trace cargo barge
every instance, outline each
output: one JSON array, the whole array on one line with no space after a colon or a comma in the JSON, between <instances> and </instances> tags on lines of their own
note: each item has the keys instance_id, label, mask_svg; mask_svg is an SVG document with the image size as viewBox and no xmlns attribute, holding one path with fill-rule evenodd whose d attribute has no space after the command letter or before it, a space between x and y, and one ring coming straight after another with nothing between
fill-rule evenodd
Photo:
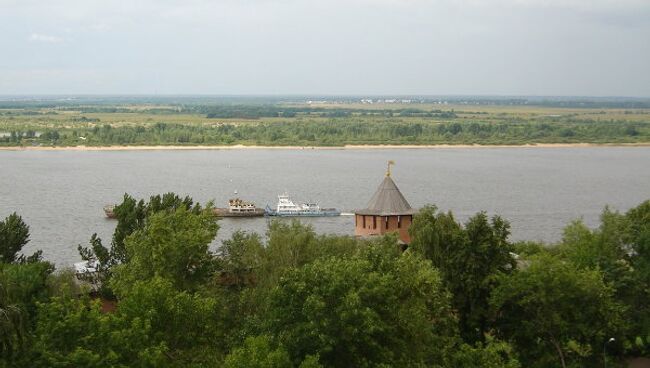
<instances>
[{"instance_id":1,"label":"cargo barge","mask_svg":"<svg viewBox=\"0 0 650 368\"><path fill-rule=\"evenodd\" d=\"M215 208L213 211L216 216L221 217L260 217L265 215L265 209L257 208L253 202L249 202L238 198L228 200L228 208Z\"/></svg>"}]
</instances>

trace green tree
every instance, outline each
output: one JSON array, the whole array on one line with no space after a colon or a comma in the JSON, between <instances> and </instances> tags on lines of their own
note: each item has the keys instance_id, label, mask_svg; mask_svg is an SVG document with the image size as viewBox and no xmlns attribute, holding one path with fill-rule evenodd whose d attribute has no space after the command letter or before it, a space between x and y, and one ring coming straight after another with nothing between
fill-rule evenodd
<instances>
[{"instance_id":1,"label":"green tree","mask_svg":"<svg viewBox=\"0 0 650 368\"><path fill-rule=\"evenodd\" d=\"M625 215L627 226L624 237L624 241L633 253L632 263L641 270L644 275L645 280L650 284L650 199L629 210Z\"/></svg>"},{"instance_id":2,"label":"green tree","mask_svg":"<svg viewBox=\"0 0 650 368\"><path fill-rule=\"evenodd\" d=\"M119 308L113 313L102 313L99 301L92 301L87 298L56 297L46 303L39 304L34 343L29 361L32 367L107 367L157 367L218 366L224 355L223 330L220 326L220 307L215 299L176 290L168 280L156 277L150 280L136 282L128 296L120 300Z\"/></svg>"},{"instance_id":3,"label":"green tree","mask_svg":"<svg viewBox=\"0 0 650 368\"><path fill-rule=\"evenodd\" d=\"M203 210L199 203L195 204L190 197L183 198L171 192L161 195L150 196L148 203L143 200L138 201L134 198L127 194L124 194L122 203L114 207L113 211L117 220L117 224L112 239L110 250L105 248L99 251L102 254L94 254L98 258L106 258L106 262L117 264L127 262L128 260L124 243L125 239L134 232L144 227L148 216L161 211L172 211L182 207L195 213L201 212ZM84 248L80 246L79 249L83 256L90 257L94 256L92 250L96 249L97 245L91 239L92 246L90 250ZM101 246L101 239L98 245Z\"/></svg>"},{"instance_id":4,"label":"green tree","mask_svg":"<svg viewBox=\"0 0 650 368\"><path fill-rule=\"evenodd\" d=\"M445 366L449 367L478 368L517 368L521 367L513 348L506 342L496 340L493 336L487 335L484 343L479 342L474 346L463 343L458 347L451 350L450 356L446 362Z\"/></svg>"},{"instance_id":5,"label":"green tree","mask_svg":"<svg viewBox=\"0 0 650 368\"><path fill-rule=\"evenodd\" d=\"M197 214L182 207L170 212L166 211L155 213L149 217L143 229L136 231L126 239L125 246L128 262L113 267L113 277L111 281L111 285L118 295L126 295L131 286L137 281L151 279L155 276L168 280L179 290L194 290L212 276L215 270L215 261L214 256L209 249L210 244L217 234L218 227L215 216L208 209Z\"/></svg>"},{"instance_id":6,"label":"green tree","mask_svg":"<svg viewBox=\"0 0 650 368\"><path fill-rule=\"evenodd\" d=\"M257 335L267 315L270 293L287 270L301 267L318 259L326 259L332 257L349 257L358 252L360 242L351 237L343 236L317 235L311 227L302 224L298 221L272 221L269 225L266 245L257 234L236 233L220 247L217 259L219 275L210 289L216 297L227 301L227 327L230 346L240 346L246 336Z\"/></svg>"},{"instance_id":7,"label":"green tree","mask_svg":"<svg viewBox=\"0 0 650 368\"><path fill-rule=\"evenodd\" d=\"M629 319L632 323L631 339L633 338L639 354L650 355L650 305L647 300L650 300L650 199L636 207L629 210L625 215L627 225L624 240L632 254L631 259L632 266L635 271L635 287L628 292L626 301L629 306L630 315Z\"/></svg>"},{"instance_id":8,"label":"green tree","mask_svg":"<svg viewBox=\"0 0 650 368\"><path fill-rule=\"evenodd\" d=\"M264 258L257 273L259 281L267 286L275 285L285 270L302 266L320 258L325 258L333 256L340 257L350 256L358 250L358 242L352 237L317 235L311 226L303 224L296 220L289 222L275 220L270 223L267 233L268 241L264 250Z\"/></svg>"},{"instance_id":9,"label":"green tree","mask_svg":"<svg viewBox=\"0 0 650 368\"><path fill-rule=\"evenodd\" d=\"M561 256L569 260L576 265L582 268L599 268L604 271L606 278L610 278L610 272L616 272L617 263L626 262L627 254L622 241L621 226L625 226L620 221L620 216L606 209L601 216L601 229L592 232L581 220L574 221L566 227L563 232L563 237L558 249ZM615 275L611 275L612 280Z\"/></svg>"},{"instance_id":10,"label":"green tree","mask_svg":"<svg viewBox=\"0 0 650 368\"><path fill-rule=\"evenodd\" d=\"M18 215L14 212L2 221L0 221L0 263L25 262L36 262L41 260L41 251L38 251L31 256L27 257L23 255L19 254L24 246L29 242L29 226L23 221L21 216Z\"/></svg>"},{"instance_id":11,"label":"green tree","mask_svg":"<svg viewBox=\"0 0 650 368\"><path fill-rule=\"evenodd\" d=\"M0 275L0 359L5 361L10 359L14 353L20 349L24 340L26 331L25 320L26 319L25 312L21 309L19 304L10 299L8 289L8 281L3 272ZM4 266L0 265L0 270Z\"/></svg>"},{"instance_id":12,"label":"green tree","mask_svg":"<svg viewBox=\"0 0 650 368\"><path fill-rule=\"evenodd\" d=\"M415 217L409 230L412 239L410 249L432 261L433 266L439 270L447 289L453 294L452 303L454 309L458 311L461 336L470 343L482 340L489 328L488 324L489 314L488 300L495 285L496 276L512 272L516 265L512 253L513 247L507 240L509 233L509 224L498 216L490 218L482 211L468 220L464 227L457 222L451 213L438 213L436 206L429 206L422 209Z\"/></svg>"},{"instance_id":13,"label":"green tree","mask_svg":"<svg viewBox=\"0 0 650 368\"><path fill-rule=\"evenodd\" d=\"M80 299L55 297L50 302L40 304L35 334L35 339L28 366L37 367L129 367L133 366L146 367L169 367L167 356L168 348L162 343L156 345L150 340L151 326L144 315L130 321L115 314L102 314L98 300L93 302L86 298Z\"/></svg>"},{"instance_id":14,"label":"green tree","mask_svg":"<svg viewBox=\"0 0 650 368\"><path fill-rule=\"evenodd\" d=\"M175 288L171 281L160 277L156 276L149 280L136 282L132 287L128 295L120 299L117 316L122 320L123 325L129 326L139 321L144 322L149 328L147 344L152 347L164 346L166 350L169 361L177 366L202 365L222 360L226 348L223 324L223 319L227 317L223 313L223 306L215 297L208 297Z\"/></svg>"},{"instance_id":15,"label":"green tree","mask_svg":"<svg viewBox=\"0 0 650 368\"><path fill-rule=\"evenodd\" d=\"M36 303L40 301L44 301L48 299L51 291L48 284L49 278L54 269L52 264L45 262L34 262L36 263L14 264L7 264L0 266L0 274L4 278L9 299L19 303L22 309L27 312L30 317L34 315L36 311Z\"/></svg>"},{"instance_id":16,"label":"green tree","mask_svg":"<svg viewBox=\"0 0 650 368\"><path fill-rule=\"evenodd\" d=\"M254 276L264 262L264 246L259 235L254 233L250 234L240 231L236 231L229 240L224 240L219 250L218 259L218 267L221 272L222 279L222 283L240 289L257 281Z\"/></svg>"},{"instance_id":17,"label":"green tree","mask_svg":"<svg viewBox=\"0 0 650 368\"><path fill-rule=\"evenodd\" d=\"M449 340L455 333L455 321L450 311L448 295L442 288L440 277L428 262L415 255L400 255L396 241L392 239L388 246L372 245L358 255L347 259L335 258L319 259L300 268L289 270L274 290L270 299L269 314L265 321L265 333L276 337L281 344L286 347L294 364L300 363L308 355L318 355L323 366L334 367L367 367L382 364L388 366L407 366L440 363Z\"/></svg>"},{"instance_id":18,"label":"green tree","mask_svg":"<svg viewBox=\"0 0 650 368\"><path fill-rule=\"evenodd\" d=\"M647 302L650 297L650 279L646 265L649 254L643 252L645 233L650 226L650 201L647 201L624 214L605 208L600 218L601 222L597 229L591 230L580 221L575 221L565 228L563 240L557 248L559 256L582 269L602 271L605 282L612 286L616 300L626 305L627 333L619 340L630 354L642 354L650 349L650 308Z\"/></svg>"},{"instance_id":19,"label":"green tree","mask_svg":"<svg viewBox=\"0 0 650 368\"><path fill-rule=\"evenodd\" d=\"M117 223L112 239L110 252L104 252L110 255L109 261L114 264L124 263L128 261L124 241L132 233L144 226L147 215L147 206L143 199L139 201L127 194L125 194L122 203L114 207L114 213Z\"/></svg>"},{"instance_id":20,"label":"green tree","mask_svg":"<svg viewBox=\"0 0 650 368\"><path fill-rule=\"evenodd\" d=\"M284 347L280 346L274 348L271 337L265 336L247 337L243 345L233 350L226 358L224 364L224 368L289 368L293 367L304 368L320 368L324 367L319 363L317 356L308 356L297 366L292 363L288 353Z\"/></svg>"},{"instance_id":21,"label":"green tree","mask_svg":"<svg viewBox=\"0 0 650 368\"><path fill-rule=\"evenodd\" d=\"M36 310L37 303L45 301L49 298L48 278L53 268L51 264L42 262L34 263L12 264L0 264L0 358L11 361L24 352L25 346L30 334Z\"/></svg>"},{"instance_id":22,"label":"green tree","mask_svg":"<svg viewBox=\"0 0 650 368\"><path fill-rule=\"evenodd\" d=\"M561 364L562 368L573 364L592 365L599 359L601 348L605 340L618 333L621 323L622 307L614 301L612 289L604 282L601 272L594 270L583 270L570 263L548 255L541 255L531 259L527 267L510 275L500 275L501 281L492 294L490 302L496 317L496 325L501 336L514 344L526 366L543 367Z\"/></svg>"},{"instance_id":23,"label":"green tree","mask_svg":"<svg viewBox=\"0 0 650 368\"><path fill-rule=\"evenodd\" d=\"M235 349L226 358L224 364L224 368L287 368L293 366L290 359L289 355L286 350L280 347L274 349L271 345L271 338L264 336L250 337L246 339L243 346Z\"/></svg>"},{"instance_id":24,"label":"green tree","mask_svg":"<svg viewBox=\"0 0 650 368\"><path fill-rule=\"evenodd\" d=\"M204 208L198 203L194 203L190 197L183 198L171 192L161 195L151 196L147 203L143 199L139 201L125 193L122 203L114 207L114 213L118 221L109 248L105 247L97 234L93 234L90 240L89 247L78 246L78 250L82 259L94 265L97 272L85 275L85 279L91 283L103 295L109 298L113 297L113 291L109 288L113 267L129 261L125 243L125 239L134 232L143 228L146 224L149 216L158 212L168 212L183 208L195 214L211 211L211 202Z\"/></svg>"}]
</instances>

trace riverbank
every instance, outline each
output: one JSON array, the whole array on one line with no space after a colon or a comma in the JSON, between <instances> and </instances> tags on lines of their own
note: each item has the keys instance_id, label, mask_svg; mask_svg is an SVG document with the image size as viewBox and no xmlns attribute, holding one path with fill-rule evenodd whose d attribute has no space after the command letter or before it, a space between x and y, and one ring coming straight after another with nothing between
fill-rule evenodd
<instances>
[{"instance_id":1,"label":"riverbank","mask_svg":"<svg viewBox=\"0 0 650 368\"><path fill-rule=\"evenodd\" d=\"M637 143L604 143L600 144L592 143L548 143L532 144L510 145L483 145L475 144L471 145L463 144L453 145L449 144L431 145L355 145L333 146L293 146L239 145L220 145L210 146L202 145L186 146L170 145L120 146L11 146L0 147L0 151L129 151L172 150L247 150L251 149L278 150L354 150L377 149L448 149L460 148L464 149L471 148L564 148L597 147L650 147L650 142L641 142Z\"/></svg>"}]
</instances>

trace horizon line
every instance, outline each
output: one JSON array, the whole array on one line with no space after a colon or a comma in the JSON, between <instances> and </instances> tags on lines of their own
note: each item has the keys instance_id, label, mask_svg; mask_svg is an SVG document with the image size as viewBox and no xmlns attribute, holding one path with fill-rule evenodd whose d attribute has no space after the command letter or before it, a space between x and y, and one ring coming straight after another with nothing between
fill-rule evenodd
<instances>
[{"instance_id":1,"label":"horizon line","mask_svg":"<svg viewBox=\"0 0 650 368\"><path fill-rule=\"evenodd\" d=\"M398 94L384 94L380 93L374 94L358 94L360 93L346 94L310 93L288 93L284 94L262 93L221 94L211 93L36 93L32 94L24 93L12 93L6 94L0 93L0 98L10 98L15 97L19 98L72 97L260 97L273 98L292 97L351 98L361 98L365 97L380 98L392 97L403 98L476 98L480 99L493 98L533 98L537 99L544 98L566 98L589 99L650 99L650 96L618 95L567 95L559 94L555 95L551 94Z\"/></svg>"}]
</instances>

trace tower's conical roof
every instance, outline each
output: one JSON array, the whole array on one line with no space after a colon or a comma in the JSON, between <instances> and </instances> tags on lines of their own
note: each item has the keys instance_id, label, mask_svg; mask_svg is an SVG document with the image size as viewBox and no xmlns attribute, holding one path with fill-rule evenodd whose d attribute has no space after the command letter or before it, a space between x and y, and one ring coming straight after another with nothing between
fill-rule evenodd
<instances>
[{"instance_id":1,"label":"tower's conical roof","mask_svg":"<svg viewBox=\"0 0 650 368\"><path fill-rule=\"evenodd\" d=\"M384 179L371 199L365 209L358 210L354 213L361 215L390 216L405 215L410 215L416 212L410 205L399 190L394 182L388 174Z\"/></svg>"}]
</instances>

